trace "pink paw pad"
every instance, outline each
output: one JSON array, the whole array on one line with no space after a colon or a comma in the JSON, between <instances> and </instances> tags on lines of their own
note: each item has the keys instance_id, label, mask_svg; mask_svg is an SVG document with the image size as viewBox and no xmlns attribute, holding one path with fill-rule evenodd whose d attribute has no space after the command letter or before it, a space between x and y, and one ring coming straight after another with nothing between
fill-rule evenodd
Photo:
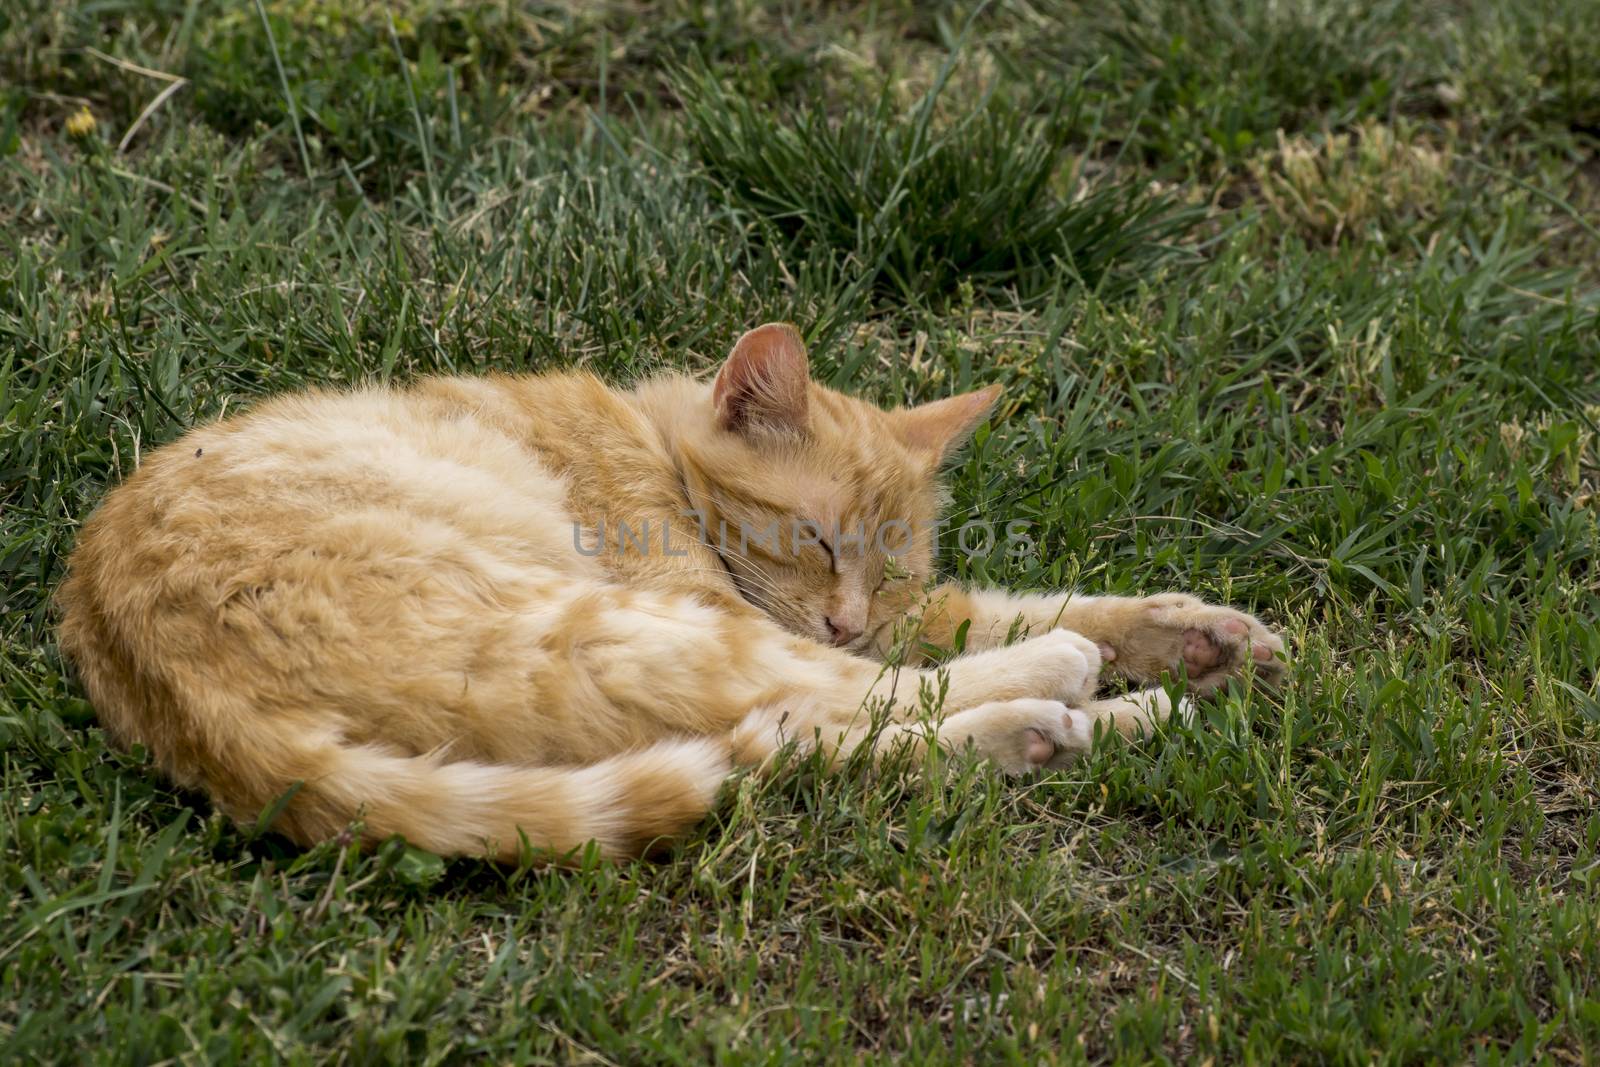
<instances>
[{"instance_id":1,"label":"pink paw pad","mask_svg":"<svg viewBox=\"0 0 1600 1067\"><path fill-rule=\"evenodd\" d=\"M1192 670L1207 670L1218 665L1222 658L1222 650L1214 640L1202 630L1191 629L1184 632L1183 659Z\"/></svg>"},{"instance_id":2,"label":"pink paw pad","mask_svg":"<svg viewBox=\"0 0 1600 1067\"><path fill-rule=\"evenodd\" d=\"M1042 766L1049 762L1055 754L1056 745L1039 730L1034 728L1029 728L1026 732L1025 757L1029 764L1036 767Z\"/></svg>"}]
</instances>

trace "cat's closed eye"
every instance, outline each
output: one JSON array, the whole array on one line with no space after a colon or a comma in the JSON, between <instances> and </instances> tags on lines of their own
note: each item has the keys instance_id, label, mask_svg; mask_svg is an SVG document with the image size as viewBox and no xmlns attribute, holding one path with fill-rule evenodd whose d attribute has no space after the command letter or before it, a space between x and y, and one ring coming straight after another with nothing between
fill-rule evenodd
<instances>
[{"instance_id":1,"label":"cat's closed eye","mask_svg":"<svg viewBox=\"0 0 1600 1067\"><path fill-rule=\"evenodd\" d=\"M796 556L805 548L815 548L817 552L808 557L825 563L831 572L837 572L838 558L832 543L823 536L824 525L812 520L802 520L796 525L799 532L796 541Z\"/></svg>"},{"instance_id":2,"label":"cat's closed eye","mask_svg":"<svg viewBox=\"0 0 1600 1067\"><path fill-rule=\"evenodd\" d=\"M826 555L830 571L837 571L838 559L833 547L828 541L819 539L818 545Z\"/></svg>"}]
</instances>

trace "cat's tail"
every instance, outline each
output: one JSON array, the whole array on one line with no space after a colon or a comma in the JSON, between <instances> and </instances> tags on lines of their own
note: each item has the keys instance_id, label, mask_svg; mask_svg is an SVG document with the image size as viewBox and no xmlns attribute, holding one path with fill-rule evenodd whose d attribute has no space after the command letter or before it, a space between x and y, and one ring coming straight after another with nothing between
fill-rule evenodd
<instances>
[{"instance_id":1,"label":"cat's tail","mask_svg":"<svg viewBox=\"0 0 1600 1067\"><path fill-rule=\"evenodd\" d=\"M500 765L435 756L401 756L377 747L328 742L316 755L317 775L304 781L283 809L273 828L305 843L329 839L360 818L367 837L380 840L398 832L414 845L444 855L478 855L510 862L520 857L524 838L533 849L567 853L593 840L608 858L633 856L690 828L713 807L718 787L731 771L728 742L715 738L666 741L582 767Z\"/></svg>"}]
</instances>

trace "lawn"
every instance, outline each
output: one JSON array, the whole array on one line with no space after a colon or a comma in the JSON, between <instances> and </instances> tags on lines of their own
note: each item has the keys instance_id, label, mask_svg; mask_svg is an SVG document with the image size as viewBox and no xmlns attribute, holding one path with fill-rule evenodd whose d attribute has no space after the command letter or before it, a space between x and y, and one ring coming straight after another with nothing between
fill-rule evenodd
<instances>
[{"instance_id":1,"label":"lawn","mask_svg":"<svg viewBox=\"0 0 1600 1067\"><path fill-rule=\"evenodd\" d=\"M0 1053L5 1062L1029 1062L1600 1063L1600 156L1600 5L1591 0L1088 0L511 3L507 0L10 0L0 16ZM947 552L945 571L974 581L1099 592L1187 590L1259 612L1291 640L1294 672L1279 692L1240 685L1140 747L1110 742L1074 770L1008 783L968 760L825 775L805 759L729 783L712 818L661 859L560 871L441 860L396 840L369 850L338 840L308 851L231 824L107 742L56 648L50 597L79 524L146 451L217 415L302 385L584 365L624 381L670 366L710 370L746 326L778 318L798 323L827 382L891 404L1002 382L1002 409L948 473L959 511L1032 524L1034 551Z\"/></svg>"}]
</instances>

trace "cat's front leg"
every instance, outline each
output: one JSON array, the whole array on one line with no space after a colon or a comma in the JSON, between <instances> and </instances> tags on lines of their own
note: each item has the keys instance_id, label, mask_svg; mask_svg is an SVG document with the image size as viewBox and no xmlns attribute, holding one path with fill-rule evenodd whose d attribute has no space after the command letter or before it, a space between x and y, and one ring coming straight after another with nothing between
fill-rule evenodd
<instances>
[{"instance_id":1,"label":"cat's front leg","mask_svg":"<svg viewBox=\"0 0 1600 1067\"><path fill-rule=\"evenodd\" d=\"M1287 673L1284 640L1252 615L1232 608L1210 604L1187 594L1171 593L1139 598L1085 598L1077 605L1069 602L1066 613L1074 616L1074 624L1090 625L1097 639L1113 649L1113 668L1117 674L1142 682L1155 682L1181 664L1194 691L1207 692L1222 686L1230 678L1251 670L1265 681L1276 683Z\"/></svg>"},{"instance_id":2,"label":"cat's front leg","mask_svg":"<svg viewBox=\"0 0 1600 1067\"><path fill-rule=\"evenodd\" d=\"M965 639L967 648L991 647L1019 634L1037 634L1063 628L1084 636L1098 646L1108 672L1142 683L1160 682L1164 674L1186 673L1191 689L1203 693L1220 687L1228 678L1252 669L1267 681L1278 681L1286 671L1283 641L1255 617L1237 609L1208 604L1187 594L1173 593L1144 597L1100 597L1056 594L1011 594L998 590L968 590L952 585L935 590L926 617L932 641L953 637L966 622Z\"/></svg>"},{"instance_id":3,"label":"cat's front leg","mask_svg":"<svg viewBox=\"0 0 1600 1067\"><path fill-rule=\"evenodd\" d=\"M1015 644L976 651L956 658L947 665L948 688L943 705L950 710L969 708L982 703L1030 698L1060 701L1077 708L1092 699L1098 687L1104 657L1096 643L1068 630L1054 630Z\"/></svg>"}]
</instances>

